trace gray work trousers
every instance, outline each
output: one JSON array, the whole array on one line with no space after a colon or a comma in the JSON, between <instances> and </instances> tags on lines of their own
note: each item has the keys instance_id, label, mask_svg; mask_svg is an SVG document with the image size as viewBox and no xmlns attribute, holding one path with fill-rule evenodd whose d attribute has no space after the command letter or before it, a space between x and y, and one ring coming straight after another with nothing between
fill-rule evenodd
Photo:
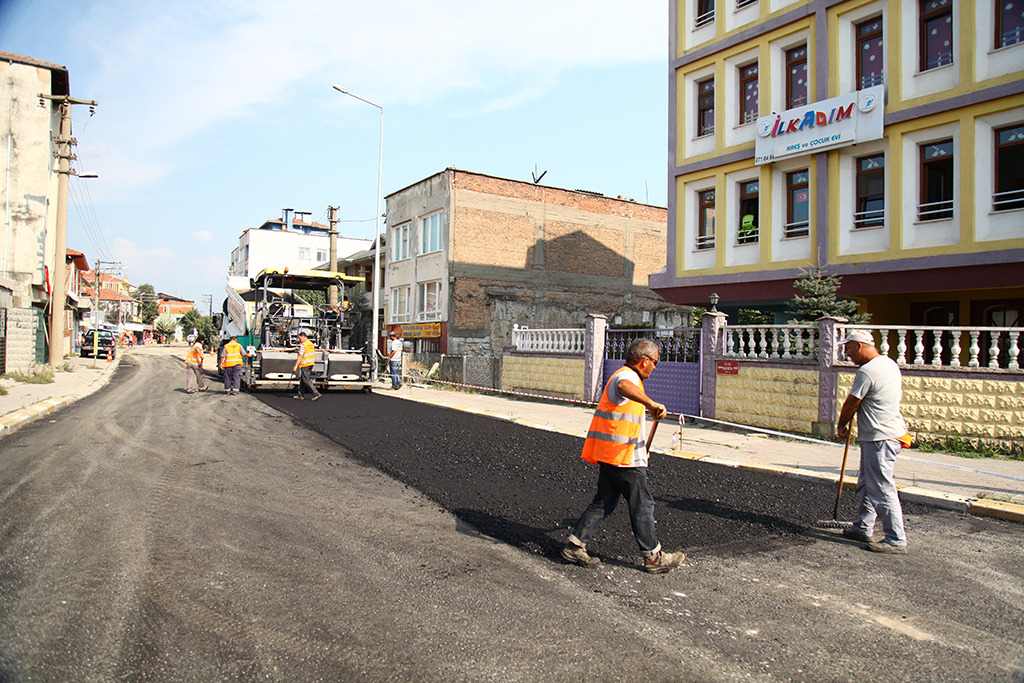
<instances>
[{"instance_id":1,"label":"gray work trousers","mask_svg":"<svg viewBox=\"0 0 1024 683\"><path fill-rule=\"evenodd\" d=\"M852 527L856 530L870 536L873 532L876 520L881 520L885 534L884 541L892 545L907 546L902 510L894 478L894 467L896 458L901 449L901 443L896 439L871 442L867 441L861 442L861 461L856 491L859 499L858 520Z\"/></svg>"}]
</instances>

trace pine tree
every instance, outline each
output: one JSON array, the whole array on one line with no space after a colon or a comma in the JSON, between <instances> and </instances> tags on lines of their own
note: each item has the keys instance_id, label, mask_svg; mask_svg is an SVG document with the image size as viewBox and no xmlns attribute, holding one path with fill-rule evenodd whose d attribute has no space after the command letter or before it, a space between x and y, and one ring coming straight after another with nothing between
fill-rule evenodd
<instances>
[{"instance_id":1,"label":"pine tree","mask_svg":"<svg viewBox=\"0 0 1024 683\"><path fill-rule=\"evenodd\" d=\"M794 288L804 293L804 295L795 295L791 301L789 313L796 317L790 320L790 324L812 324L818 319L825 316L846 318L851 324L864 324L869 320L870 314L857 314L858 303L854 300L837 297L836 293L841 286L841 277L836 275L826 275L824 267L817 265L802 271L802 275L794 282Z\"/></svg>"}]
</instances>

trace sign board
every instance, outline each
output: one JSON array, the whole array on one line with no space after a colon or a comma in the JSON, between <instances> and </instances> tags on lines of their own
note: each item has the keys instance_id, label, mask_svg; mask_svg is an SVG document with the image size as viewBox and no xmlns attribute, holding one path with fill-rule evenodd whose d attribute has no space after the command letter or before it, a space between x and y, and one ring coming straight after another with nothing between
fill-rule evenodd
<instances>
[{"instance_id":1,"label":"sign board","mask_svg":"<svg viewBox=\"0 0 1024 683\"><path fill-rule=\"evenodd\" d=\"M406 323L401 325L401 336L406 339L415 338L431 338L440 337L441 332L440 327L440 323L418 323L414 324Z\"/></svg>"},{"instance_id":2,"label":"sign board","mask_svg":"<svg viewBox=\"0 0 1024 683\"><path fill-rule=\"evenodd\" d=\"M826 149L832 149L858 143L881 139L883 134L884 86L878 85L863 90L759 118L757 122L757 134L755 140L755 164L765 164L784 158L809 154Z\"/></svg>"},{"instance_id":3,"label":"sign board","mask_svg":"<svg viewBox=\"0 0 1024 683\"><path fill-rule=\"evenodd\" d=\"M738 375L739 365L739 361L733 361L719 360L717 363L717 374L722 375Z\"/></svg>"}]
</instances>

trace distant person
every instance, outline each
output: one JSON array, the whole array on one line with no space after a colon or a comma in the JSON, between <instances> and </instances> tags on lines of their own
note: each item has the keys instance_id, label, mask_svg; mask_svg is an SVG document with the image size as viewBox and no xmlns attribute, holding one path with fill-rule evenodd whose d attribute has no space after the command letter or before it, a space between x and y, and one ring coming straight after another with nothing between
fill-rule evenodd
<instances>
[{"instance_id":1,"label":"distant person","mask_svg":"<svg viewBox=\"0 0 1024 683\"><path fill-rule=\"evenodd\" d=\"M228 342L224 344L221 350L221 363L225 392L229 395L238 395L240 386L240 380L242 369L244 352L235 335L231 335Z\"/></svg>"},{"instance_id":2,"label":"distant person","mask_svg":"<svg viewBox=\"0 0 1024 683\"><path fill-rule=\"evenodd\" d=\"M198 338L190 346L185 361L187 371L186 378L186 393L190 394L197 393L192 388L195 383L198 391L206 391L207 388L204 381L203 372L203 363L204 359L202 339Z\"/></svg>"},{"instance_id":3,"label":"distant person","mask_svg":"<svg viewBox=\"0 0 1024 683\"><path fill-rule=\"evenodd\" d=\"M582 458L600 467L596 495L579 519L561 554L566 561L586 567L596 567L601 561L587 553L586 546L596 533L603 520L614 512L621 498L626 498L633 534L641 552L644 570L650 573L666 573L680 565L685 558L685 554L664 552L656 534L654 515L654 500L648 488L647 477L648 453L646 447L645 408L655 420L662 420L667 414L666 406L647 397L643 387L643 380L649 377L659 361L658 345L649 339L639 339L632 342L627 351L626 364L614 373L604 388L584 445Z\"/></svg>"},{"instance_id":4,"label":"distant person","mask_svg":"<svg viewBox=\"0 0 1024 683\"><path fill-rule=\"evenodd\" d=\"M308 338L307 333L303 330L298 333L299 344L297 348L297 357L292 373L299 372L299 380L297 388L297 394L292 397L303 401L303 386L307 387L313 395L311 400L315 401L319 399L321 395L314 383L311 374L315 359L314 345Z\"/></svg>"},{"instance_id":5,"label":"distant person","mask_svg":"<svg viewBox=\"0 0 1024 683\"><path fill-rule=\"evenodd\" d=\"M397 338L397 333L393 330L389 332L387 347L388 353L386 356L378 351L382 358L388 362L388 366L392 381L392 390L398 390L401 386L401 377L403 346L403 342Z\"/></svg>"},{"instance_id":6,"label":"distant person","mask_svg":"<svg viewBox=\"0 0 1024 683\"><path fill-rule=\"evenodd\" d=\"M858 441L861 448L860 468L856 490L859 499L858 518L851 528L843 530L843 536L866 543L865 548L874 552L904 554L907 548L902 509L894 479L895 460L902 447L901 438L908 433L900 411L902 378L898 365L890 358L879 353L870 334L863 330L850 330L843 342L847 355L858 367L850 392L842 407L837 425L837 435L842 441L848 437L853 417L857 416ZM885 538L876 542L874 535L876 519L882 522Z\"/></svg>"}]
</instances>

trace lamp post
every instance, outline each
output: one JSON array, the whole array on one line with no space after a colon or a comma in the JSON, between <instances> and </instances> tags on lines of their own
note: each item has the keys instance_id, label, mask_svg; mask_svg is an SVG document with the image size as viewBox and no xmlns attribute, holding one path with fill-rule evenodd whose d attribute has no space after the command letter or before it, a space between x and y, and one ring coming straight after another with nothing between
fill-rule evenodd
<instances>
[{"instance_id":1,"label":"lamp post","mask_svg":"<svg viewBox=\"0 0 1024 683\"><path fill-rule=\"evenodd\" d=\"M373 311L372 315L371 366L371 379L375 381L377 376L377 348L379 333L378 315L379 311L379 290L382 283L377 281L380 276L380 256L381 246L380 241L381 193L384 115L382 106L358 96L335 84L333 89L377 108L380 112L380 133L377 196L377 205L375 227L375 237L373 286L372 301Z\"/></svg>"},{"instance_id":2,"label":"lamp post","mask_svg":"<svg viewBox=\"0 0 1024 683\"><path fill-rule=\"evenodd\" d=\"M711 306L710 312L717 312L717 304L720 299L718 293L712 293L709 297L709 299Z\"/></svg>"}]
</instances>

